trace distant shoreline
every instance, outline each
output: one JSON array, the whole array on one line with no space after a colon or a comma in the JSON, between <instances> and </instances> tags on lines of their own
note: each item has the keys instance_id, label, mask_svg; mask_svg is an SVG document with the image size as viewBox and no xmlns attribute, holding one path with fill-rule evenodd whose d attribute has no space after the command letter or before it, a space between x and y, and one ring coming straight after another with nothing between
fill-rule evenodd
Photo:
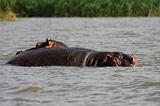
<instances>
[{"instance_id":1,"label":"distant shoreline","mask_svg":"<svg viewBox=\"0 0 160 106\"><path fill-rule=\"evenodd\" d=\"M160 0L5 0L0 0L0 12L3 11L7 10L8 8L12 10L18 17L125 17L127 16L131 17L148 16L160 16Z\"/></svg>"}]
</instances>

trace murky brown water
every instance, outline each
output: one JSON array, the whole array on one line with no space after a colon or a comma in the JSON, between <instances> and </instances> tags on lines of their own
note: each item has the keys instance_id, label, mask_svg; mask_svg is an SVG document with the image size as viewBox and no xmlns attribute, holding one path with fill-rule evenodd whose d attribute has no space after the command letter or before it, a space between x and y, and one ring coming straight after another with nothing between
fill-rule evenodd
<instances>
[{"instance_id":1,"label":"murky brown water","mask_svg":"<svg viewBox=\"0 0 160 106\"><path fill-rule=\"evenodd\" d=\"M0 22L0 88L0 105L3 106L54 106L114 106L159 106L160 104L160 18L155 18L21 18L14 22ZM7 65L4 63L14 56L15 52L20 50L24 50L34 46L36 42L45 40L47 38L52 38L63 42L69 46L90 48L93 49L107 51L119 51L136 54L140 67L135 68L109 67L97 68L65 67L20 67Z\"/></svg>"}]
</instances>

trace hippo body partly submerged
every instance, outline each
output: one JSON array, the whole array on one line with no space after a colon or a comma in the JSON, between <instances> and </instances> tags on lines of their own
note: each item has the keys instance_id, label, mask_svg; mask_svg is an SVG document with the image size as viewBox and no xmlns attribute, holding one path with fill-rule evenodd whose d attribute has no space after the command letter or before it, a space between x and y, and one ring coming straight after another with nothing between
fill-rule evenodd
<instances>
[{"instance_id":1,"label":"hippo body partly submerged","mask_svg":"<svg viewBox=\"0 0 160 106\"><path fill-rule=\"evenodd\" d=\"M35 49L23 52L17 55L7 63L19 66L83 66L81 67L88 66L98 67L111 66L123 66L128 67L133 66L135 65L134 60L135 59L131 56L120 52L104 52L87 49L81 48L76 48L68 47L64 48L43 48Z\"/></svg>"}]
</instances>

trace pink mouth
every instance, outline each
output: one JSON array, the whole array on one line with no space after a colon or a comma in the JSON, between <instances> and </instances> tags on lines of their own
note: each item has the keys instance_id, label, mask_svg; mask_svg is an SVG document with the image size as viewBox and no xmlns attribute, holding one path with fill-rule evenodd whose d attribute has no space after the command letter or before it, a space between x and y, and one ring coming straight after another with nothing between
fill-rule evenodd
<instances>
[{"instance_id":1,"label":"pink mouth","mask_svg":"<svg viewBox=\"0 0 160 106\"><path fill-rule=\"evenodd\" d=\"M131 55L132 57L132 62L131 66L134 67L138 66L137 65L137 60L135 56L136 55Z\"/></svg>"}]
</instances>

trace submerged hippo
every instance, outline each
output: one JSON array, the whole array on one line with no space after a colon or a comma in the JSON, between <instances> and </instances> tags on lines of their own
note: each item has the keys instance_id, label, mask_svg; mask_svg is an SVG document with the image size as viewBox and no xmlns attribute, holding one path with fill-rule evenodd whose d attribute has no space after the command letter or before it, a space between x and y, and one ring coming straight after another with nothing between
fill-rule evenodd
<instances>
[{"instance_id":1,"label":"submerged hippo","mask_svg":"<svg viewBox=\"0 0 160 106\"><path fill-rule=\"evenodd\" d=\"M50 39L48 40L47 38L45 42L40 42L36 43L36 47L35 47L25 50L26 51L37 49L42 48L56 48L63 47L67 47L67 45L66 45L61 42L54 40ZM16 54L16 55L21 53L25 51L18 51Z\"/></svg>"},{"instance_id":2,"label":"submerged hippo","mask_svg":"<svg viewBox=\"0 0 160 106\"><path fill-rule=\"evenodd\" d=\"M19 66L84 66L102 67L107 66L116 66L129 67L136 66L136 60L133 56L120 52L107 52L91 50L90 49L78 48L64 47L66 48L42 48L30 50L23 52L17 55L7 63Z\"/></svg>"}]
</instances>

